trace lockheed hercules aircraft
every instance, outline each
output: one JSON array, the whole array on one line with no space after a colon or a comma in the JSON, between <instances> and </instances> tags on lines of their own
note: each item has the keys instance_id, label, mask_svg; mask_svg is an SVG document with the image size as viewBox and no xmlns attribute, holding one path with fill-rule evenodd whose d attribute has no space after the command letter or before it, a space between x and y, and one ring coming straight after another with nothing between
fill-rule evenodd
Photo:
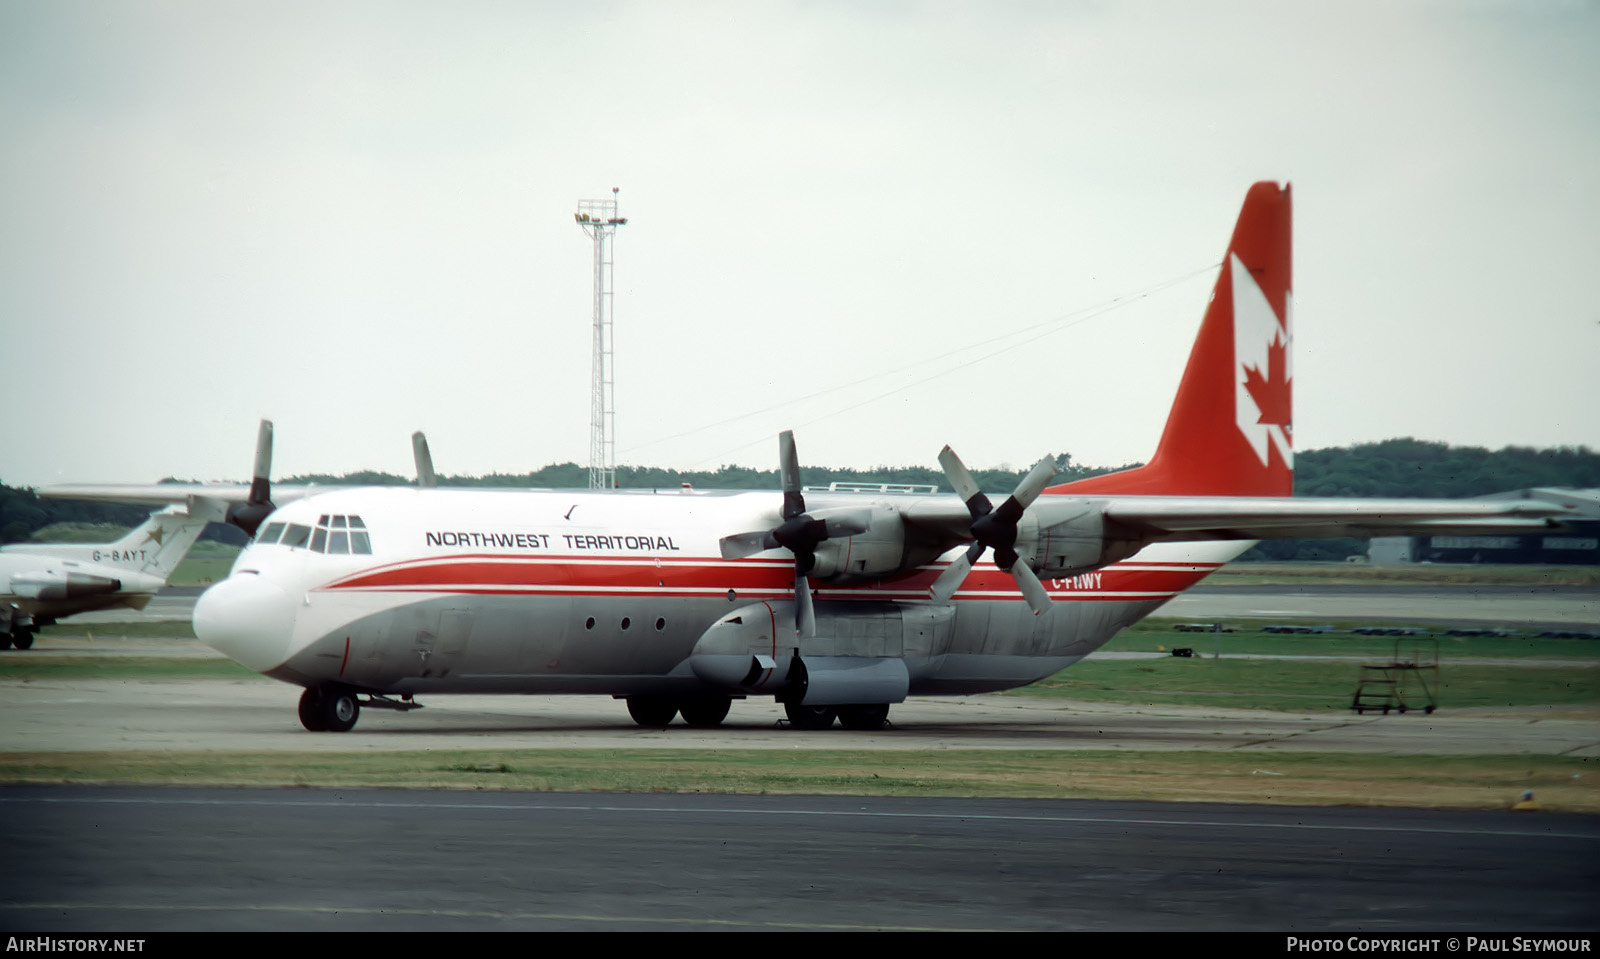
<instances>
[{"instance_id":1,"label":"lockheed hercules aircraft","mask_svg":"<svg viewBox=\"0 0 1600 959\"><path fill-rule=\"evenodd\" d=\"M956 496L804 491L794 437L779 437L782 492L490 490L431 487L280 490L277 505L268 486L271 426L264 423L252 487L59 487L50 495L160 501L187 494L230 501L230 520L254 536L226 580L210 588L195 605L194 626L200 639L247 667L303 688L298 716L313 731L349 731L364 707L416 709L418 696L439 693L593 693L622 698L639 725L717 726L738 698L774 695L798 729L881 727L892 705L912 695L968 694L1027 685L1076 663L1262 538L1387 535L1550 528L1564 509L1538 501L1292 499L1291 208L1289 187L1265 181L1250 187L1157 451L1144 467L1055 486L1053 458L1044 457L1001 504L991 502L948 446L938 457Z\"/></svg>"},{"instance_id":2,"label":"lockheed hercules aircraft","mask_svg":"<svg viewBox=\"0 0 1600 959\"><path fill-rule=\"evenodd\" d=\"M225 513L215 505L198 504L192 508L173 505L152 514L147 521L116 542L101 544L26 543L0 547L0 648L30 649L38 629L72 614L115 607L144 608L163 586L211 520L221 521Z\"/></svg>"}]
</instances>

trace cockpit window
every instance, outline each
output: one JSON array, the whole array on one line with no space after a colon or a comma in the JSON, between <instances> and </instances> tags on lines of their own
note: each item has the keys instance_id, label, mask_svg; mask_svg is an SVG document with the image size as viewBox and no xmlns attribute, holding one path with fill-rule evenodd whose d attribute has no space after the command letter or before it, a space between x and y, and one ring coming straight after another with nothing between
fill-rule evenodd
<instances>
[{"instance_id":1,"label":"cockpit window","mask_svg":"<svg viewBox=\"0 0 1600 959\"><path fill-rule=\"evenodd\" d=\"M333 555L346 555L350 554L371 555L370 537L360 516L324 514L318 518L318 522L314 530L308 527L290 526L288 535L283 538L283 545L306 545L308 537L310 550ZM291 537L298 536L296 542L291 542Z\"/></svg>"},{"instance_id":2,"label":"cockpit window","mask_svg":"<svg viewBox=\"0 0 1600 959\"><path fill-rule=\"evenodd\" d=\"M264 544L270 544L278 542L287 524L280 522L267 524L257 538L255 543Z\"/></svg>"},{"instance_id":3,"label":"cockpit window","mask_svg":"<svg viewBox=\"0 0 1600 959\"><path fill-rule=\"evenodd\" d=\"M291 547L305 547L312 531L309 527L290 523L280 544Z\"/></svg>"}]
</instances>

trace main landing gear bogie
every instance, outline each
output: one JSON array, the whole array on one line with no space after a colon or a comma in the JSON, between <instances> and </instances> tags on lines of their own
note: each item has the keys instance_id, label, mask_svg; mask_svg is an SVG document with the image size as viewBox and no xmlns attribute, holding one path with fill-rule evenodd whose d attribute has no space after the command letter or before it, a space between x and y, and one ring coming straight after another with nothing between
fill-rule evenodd
<instances>
[{"instance_id":1,"label":"main landing gear bogie","mask_svg":"<svg viewBox=\"0 0 1600 959\"><path fill-rule=\"evenodd\" d=\"M37 630L25 628L20 628L8 633L0 633L0 650L8 649L14 646L17 650L28 650L32 647Z\"/></svg>"},{"instance_id":2,"label":"main landing gear bogie","mask_svg":"<svg viewBox=\"0 0 1600 959\"><path fill-rule=\"evenodd\" d=\"M836 720L847 730L870 731L880 729L886 724L890 708L889 704L858 704L831 706L810 706L791 703L784 703L785 713L792 728L812 731L830 729Z\"/></svg>"},{"instance_id":3,"label":"main landing gear bogie","mask_svg":"<svg viewBox=\"0 0 1600 959\"><path fill-rule=\"evenodd\" d=\"M669 726L677 716L681 715L688 726L696 728L713 728L722 724L731 709L732 699L728 697L709 696L685 700L675 700L663 697L649 696L631 696L626 698L626 704L630 715L637 725L645 728L660 729Z\"/></svg>"}]
</instances>

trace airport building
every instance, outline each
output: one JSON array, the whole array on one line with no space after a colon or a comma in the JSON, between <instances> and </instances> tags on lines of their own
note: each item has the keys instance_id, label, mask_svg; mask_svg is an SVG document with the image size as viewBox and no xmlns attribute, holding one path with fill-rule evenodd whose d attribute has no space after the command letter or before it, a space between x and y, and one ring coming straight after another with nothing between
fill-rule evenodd
<instances>
[{"instance_id":1,"label":"airport building","mask_svg":"<svg viewBox=\"0 0 1600 959\"><path fill-rule=\"evenodd\" d=\"M1369 562L1376 564L1416 563L1466 563L1556 565L1600 565L1600 490L1573 490L1549 488L1533 488L1484 497L1491 500L1540 499L1574 507L1581 518L1569 522L1566 530L1527 535L1497 535L1389 537L1371 540L1368 553Z\"/></svg>"}]
</instances>

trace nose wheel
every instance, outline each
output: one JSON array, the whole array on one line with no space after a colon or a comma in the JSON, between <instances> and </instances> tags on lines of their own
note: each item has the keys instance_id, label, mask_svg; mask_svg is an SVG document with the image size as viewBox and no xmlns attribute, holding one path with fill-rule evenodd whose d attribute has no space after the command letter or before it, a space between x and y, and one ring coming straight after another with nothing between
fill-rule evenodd
<instances>
[{"instance_id":1,"label":"nose wheel","mask_svg":"<svg viewBox=\"0 0 1600 959\"><path fill-rule=\"evenodd\" d=\"M307 730L315 732L346 732L353 728L360 714L360 704L353 689L335 684L306 688L300 700L298 712L301 723Z\"/></svg>"}]
</instances>

